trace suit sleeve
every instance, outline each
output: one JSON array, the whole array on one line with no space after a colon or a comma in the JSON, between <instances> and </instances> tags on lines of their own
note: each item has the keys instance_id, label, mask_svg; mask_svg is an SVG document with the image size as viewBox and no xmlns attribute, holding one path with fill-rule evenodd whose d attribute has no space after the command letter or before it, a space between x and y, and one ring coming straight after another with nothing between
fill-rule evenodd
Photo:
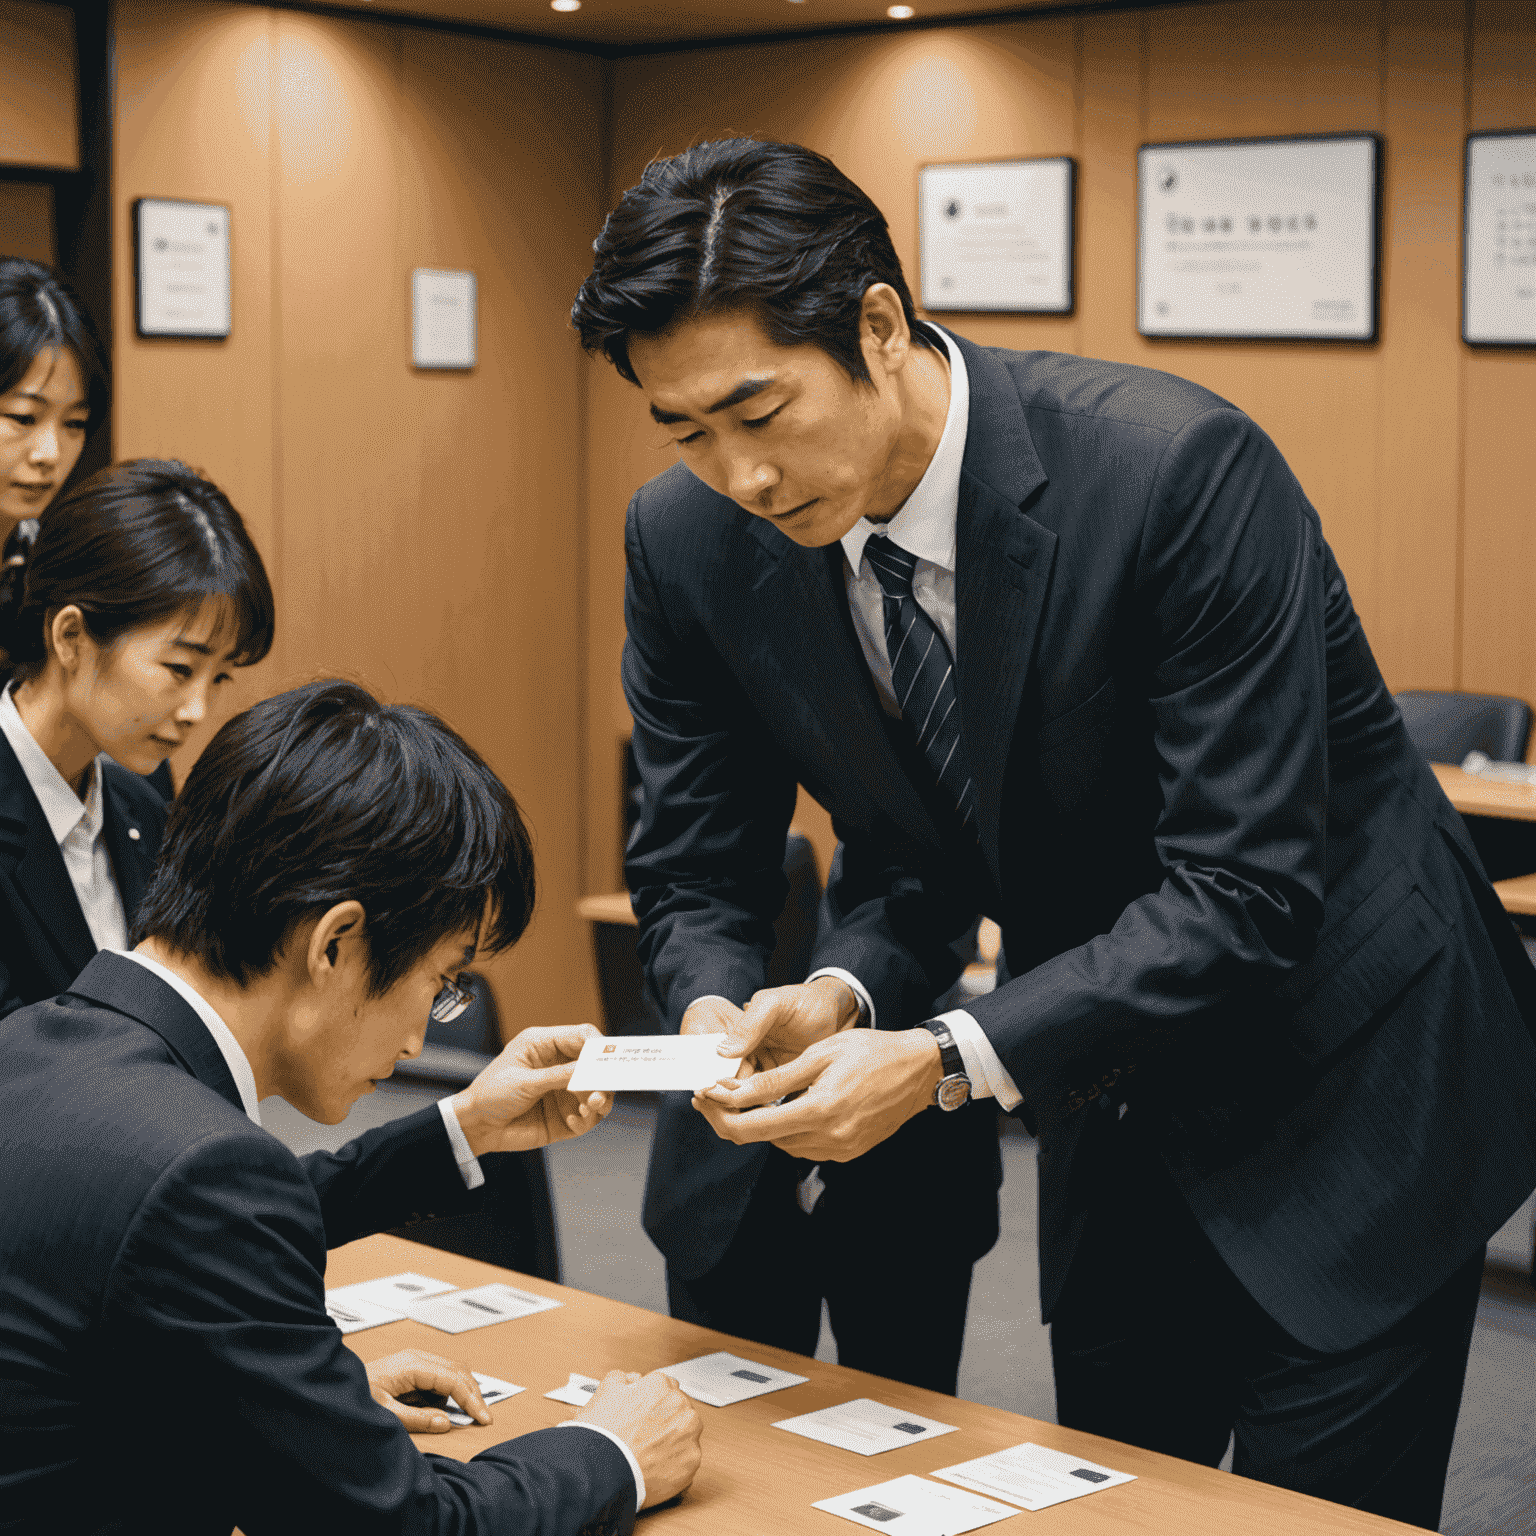
<instances>
[{"instance_id":1,"label":"suit sleeve","mask_svg":"<svg viewBox=\"0 0 1536 1536\"><path fill-rule=\"evenodd\" d=\"M1323 573L1325 548L1315 514L1273 443L1240 412L1225 409L1204 414L1170 439L1153 478L1137 553L1127 632L1144 669L1147 710L1163 797L1153 836L1163 875L1160 888L1128 904L1110 930L1045 962L968 1006L1030 1106L1053 1105L1085 1064L1101 1066L1156 1051L1270 985L1312 952L1322 922L1327 793L1327 716Z\"/></svg>"},{"instance_id":2,"label":"suit sleeve","mask_svg":"<svg viewBox=\"0 0 1536 1536\"><path fill-rule=\"evenodd\" d=\"M640 928L638 948L648 981L673 1027L694 998L712 993L742 1004L763 983L774 940L773 925L788 891L783 871L786 837L797 790L793 771L706 636L672 627L643 543L638 510L643 491L631 503L627 520L626 638L622 669L623 689L634 719L632 743L646 791L641 817L626 857L626 875Z\"/></svg>"},{"instance_id":3,"label":"suit sleeve","mask_svg":"<svg viewBox=\"0 0 1536 1536\"><path fill-rule=\"evenodd\" d=\"M134 1411L180 1422L190 1441L173 1472L174 1496L236 1522L248 1536L360 1533L550 1536L629 1532L634 1522L635 1485L623 1453L603 1436L549 1428L491 1447L466 1464L419 1453L396 1418L371 1400L363 1366L323 1310L324 1250L314 1193L281 1145L258 1135L218 1135L199 1142L166 1170L143 1200L113 1266L103 1308L101 1339L110 1346L116 1380L135 1383Z\"/></svg>"}]
</instances>

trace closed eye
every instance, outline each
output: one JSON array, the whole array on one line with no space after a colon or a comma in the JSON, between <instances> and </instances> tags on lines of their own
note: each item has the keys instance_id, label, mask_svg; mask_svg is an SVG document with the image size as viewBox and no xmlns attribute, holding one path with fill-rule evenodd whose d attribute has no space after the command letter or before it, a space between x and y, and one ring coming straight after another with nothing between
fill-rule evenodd
<instances>
[{"instance_id":1,"label":"closed eye","mask_svg":"<svg viewBox=\"0 0 1536 1536\"><path fill-rule=\"evenodd\" d=\"M188 680L192 674L191 668L187 665L176 663L165 664L170 671L181 680Z\"/></svg>"},{"instance_id":2,"label":"closed eye","mask_svg":"<svg viewBox=\"0 0 1536 1536\"><path fill-rule=\"evenodd\" d=\"M785 407L781 405L760 418L742 420L742 426L749 428L757 428L765 425L775 417Z\"/></svg>"}]
</instances>

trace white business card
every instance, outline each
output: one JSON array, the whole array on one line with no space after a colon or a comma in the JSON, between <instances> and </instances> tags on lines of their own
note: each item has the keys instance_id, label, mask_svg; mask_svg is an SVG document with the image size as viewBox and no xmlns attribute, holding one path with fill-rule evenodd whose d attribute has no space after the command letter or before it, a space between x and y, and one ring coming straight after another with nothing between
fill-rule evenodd
<instances>
[{"instance_id":1,"label":"white business card","mask_svg":"<svg viewBox=\"0 0 1536 1536\"><path fill-rule=\"evenodd\" d=\"M564 1386L545 1393L546 1398L579 1407L585 1407L600 1383L596 1379L572 1372Z\"/></svg>"},{"instance_id":2,"label":"white business card","mask_svg":"<svg viewBox=\"0 0 1536 1536\"><path fill-rule=\"evenodd\" d=\"M959 1536L1017 1514L1014 1508L911 1475L907 1475L848 1494L815 1502L812 1506L876 1531L895 1530L902 1536Z\"/></svg>"},{"instance_id":3,"label":"white business card","mask_svg":"<svg viewBox=\"0 0 1536 1536\"><path fill-rule=\"evenodd\" d=\"M343 1301L364 1301L402 1313L410 1304L456 1289L453 1283L413 1272L402 1272L398 1274L336 1288L327 1292L327 1297Z\"/></svg>"},{"instance_id":4,"label":"white business card","mask_svg":"<svg viewBox=\"0 0 1536 1536\"><path fill-rule=\"evenodd\" d=\"M454 1291L411 1305L405 1312L410 1319L449 1333L455 1334L526 1316L561 1306L561 1302L500 1283L493 1283L479 1287Z\"/></svg>"},{"instance_id":5,"label":"white business card","mask_svg":"<svg viewBox=\"0 0 1536 1536\"><path fill-rule=\"evenodd\" d=\"M525 1388L474 1370L472 1374L488 1407L523 1392ZM477 1422L451 1399L444 1411L451 1422L462 1427L474 1426Z\"/></svg>"},{"instance_id":6,"label":"white business card","mask_svg":"<svg viewBox=\"0 0 1536 1536\"><path fill-rule=\"evenodd\" d=\"M993 1498L1001 1499L1033 1512L1136 1479L1132 1474L1122 1473L1062 1452L1028 1442L941 1470L930 1474Z\"/></svg>"},{"instance_id":7,"label":"white business card","mask_svg":"<svg viewBox=\"0 0 1536 1536\"><path fill-rule=\"evenodd\" d=\"M401 1321L403 1316L401 1312L364 1299L346 1296L340 1290L325 1292L325 1310L344 1335L389 1323Z\"/></svg>"},{"instance_id":8,"label":"white business card","mask_svg":"<svg viewBox=\"0 0 1536 1536\"><path fill-rule=\"evenodd\" d=\"M787 1372L726 1352L716 1352L674 1365L661 1368L665 1374L673 1378L686 1395L709 1406L722 1407L805 1383L808 1377Z\"/></svg>"},{"instance_id":9,"label":"white business card","mask_svg":"<svg viewBox=\"0 0 1536 1536\"><path fill-rule=\"evenodd\" d=\"M591 1038L583 1047L568 1087L572 1093L639 1091L697 1091L734 1076L741 1060L718 1055L719 1034L705 1035L666 1035Z\"/></svg>"},{"instance_id":10,"label":"white business card","mask_svg":"<svg viewBox=\"0 0 1536 1536\"><path fill-rule=\"evenodd\" d=\"M776 1422L774 1427L866 1456L910 1446L955 1431L955 1427L866 1399L857 1400Z\"/></svg>"}]
</instances>

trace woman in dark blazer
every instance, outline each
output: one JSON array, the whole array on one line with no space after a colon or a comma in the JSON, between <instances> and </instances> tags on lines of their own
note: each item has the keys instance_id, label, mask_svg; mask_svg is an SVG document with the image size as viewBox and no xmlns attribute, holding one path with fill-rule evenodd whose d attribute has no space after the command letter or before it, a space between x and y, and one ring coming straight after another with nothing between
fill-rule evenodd
<instances>
[{"instance_id":1,"label":"woman in dark blazer","mask_svg":"<svg viewBox=\"0 0 1536 1536\"><path fill-rule=\"evenodd\" d=\"M235 668L265 657L273 636L273 599L264 567L238 513L215 485L176 461L136 460L104 470L59 501L44 520L21 585L0 600L0 636L14 671L0 693L0 1015L64 990L98 950L127 947L129 929L164 831L164 801L142 776L154 772L204 716Z\"/></svg>"}]
</instances>

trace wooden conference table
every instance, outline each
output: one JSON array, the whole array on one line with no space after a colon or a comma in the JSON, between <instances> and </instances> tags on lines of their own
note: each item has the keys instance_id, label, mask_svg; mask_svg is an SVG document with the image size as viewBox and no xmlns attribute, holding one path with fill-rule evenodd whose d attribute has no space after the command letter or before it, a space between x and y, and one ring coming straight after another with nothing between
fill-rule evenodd
<instances>
[{"instance_id":1,"label":"wooden conference table","mask_svg":"<svg viewBox=\"0 0 1536 1536\"><path fill-rule=\"evenodd\" d=\"M1536 822L1536 786L1485 780L1451 765L1432 763L1431 767L1448 798L1460 814ZM1494 887L1507 911L1523 915L1536 915L1536 872L1495 882Z\"/></svg>"},{"instance_id":2,"label":"wooden conference table","mask_svg":"<svg viewBox=\"0 0 1536 1536\"><path fill-rule=\"evenodd\" d=\"M412 1270L467 1287L500 1280L561 1300L562 1307L456 1336L407 1320L352 1334L347 1341L364 1362L416 1346L525 1387L525 1393L492 1407L494 1425L412 1437L420 1449L467 1460L491 1444L569 1419L574 1410L541 1396L577 1372L598 1378L611 1369L649 1371L717 1350L731 1350L810 1378L806 1384L720 1410L698 1404L704 1428L702 1469L680 1503L645 1515L639 1529L654 1536L839 1536L858 1527L812 1507L812 1503L910 1473L922 1474L1029 1440L1136 1476L1136 1481L983 1528L1000 1536L1131 1536L1227 1536L1366 1535L1413 1530L1406 1525L1103 1439L730 1337L635 1307L381 1234L332 1252L325 1281L332 1287ZM773 1421L864 1396L957 1426L959 1431L933 1443L866 1458L771 1428Z\"/></svg>"}]
</instances>

